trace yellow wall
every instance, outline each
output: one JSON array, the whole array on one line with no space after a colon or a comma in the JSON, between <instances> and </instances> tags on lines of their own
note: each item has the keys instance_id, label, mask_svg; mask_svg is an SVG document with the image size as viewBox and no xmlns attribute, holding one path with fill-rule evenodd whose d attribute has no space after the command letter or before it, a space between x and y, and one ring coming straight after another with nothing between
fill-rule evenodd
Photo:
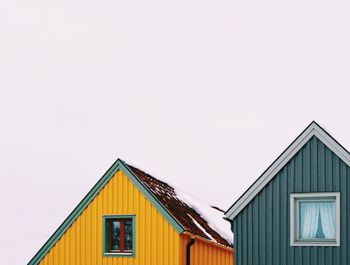
<instances>
[{"instance_id":1,"label":"yellow wall","mask_svg":"<svg viewBox=\"0 0 350 265\"><path fill-rule=\"evenodd\" d=\"M140 192L122 171L118 171L77 219L39 264L42 265L117 265L166 265L179 264L180 242L180 237L172 227ZM136 253L135 258L125 257L102 257L102 214L136 214Z\"/></svg>"},{"instance_id":2,"label":"yellow wall","mask_svg":"<svg viewBox=\"0 0 350 265\"><path fill-rule=\"evenodd\" d=\"M173 228L140 192L122 171L118 171L105 186L71 226L57 242L39 264L42 265L185 265L186 253L186 245L188 241L188 236L184 235L179 235ZM102 252L102 215L119 214L123 215L136 214L136 253L135 257L103 257ZM203 242L196 240L196 242L192 247L191 253L192 257L191 261L191 265L233 265L233 260L232 250L228 250L217 247L212 244Z\"/></svg>"},{"instance_id":3,"label":"yellow wall","mask_svg":"<svg viewBox=\"0 0 350 265\"><path fill-rule=\"evenodd\" d=\"M191 265L233 265L233 250L229 248L218 246L217 245L197 238L191 248ZM190 238L189 236L185 235L181 235L181 243L180 243L182 251L181 260L181 265L186 265L186 246Z\"/></svg>"}]
</instances>

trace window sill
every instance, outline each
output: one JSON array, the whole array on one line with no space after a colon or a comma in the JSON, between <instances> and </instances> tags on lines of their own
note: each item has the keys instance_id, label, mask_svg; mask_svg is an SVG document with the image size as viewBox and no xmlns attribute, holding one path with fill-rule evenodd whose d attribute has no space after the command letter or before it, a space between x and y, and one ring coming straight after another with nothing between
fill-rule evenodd
<instances>
[{"instance_id":1,"label":"window sill","mask_svg":"<svg viewBox=\"0 0 350 265\"><path fill-rule=\"evenodd\" d=\"M291 242L291 246L312 246L327 247L329 246L334 247L338 247L340 246L340 242L334 241L294 241L296 242Z\"/></svg>"},{"instance_id":2,"label":"window sill","mask_svg":"<svg viewBox=\"0 0 350 265\"><path fill-rule=\"evenodd\" d=\"M111 252L110 252L103 253L103 256L106 257L134 257L134 253L119 253Z\"/></svg>"}]
</instances>

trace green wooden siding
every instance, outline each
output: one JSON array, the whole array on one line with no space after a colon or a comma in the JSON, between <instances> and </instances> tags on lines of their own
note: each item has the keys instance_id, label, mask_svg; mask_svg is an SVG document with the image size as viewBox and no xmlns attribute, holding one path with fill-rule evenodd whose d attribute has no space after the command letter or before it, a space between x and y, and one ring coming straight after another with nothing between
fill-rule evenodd
<instances>
[{"instance_id":1,"label":"green wooden siding","mask_svg":"<svg viewBox=\"0 0 350 265\"><path fill-rule=\"evenodd\" d=\"M314 136L304 146L279 172L268 184L236 217L233 222L235 265L339 265L350 264L350 242L346 239L350 238L350 168L328 148ZM340 247L318 246L290 246L290 194L296 192L340 192L340 216L341 222L340 229Z\"/></svg>"}]
</instances>

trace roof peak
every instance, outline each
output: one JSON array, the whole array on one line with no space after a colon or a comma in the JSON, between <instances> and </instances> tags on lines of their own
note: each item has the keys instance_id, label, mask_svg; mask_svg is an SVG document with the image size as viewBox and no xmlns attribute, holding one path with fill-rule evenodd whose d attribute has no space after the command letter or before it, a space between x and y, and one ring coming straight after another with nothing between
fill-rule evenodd
<instances>
[{"instance_id":1,"label":"roof peak","mask_svg":"<svg viewBox=\"0 0 350 265\"><path fill-rule=\"evenodd\" d=\"M350 166L350 155L348 151L338 142L322 127L314 120L299 134L299 135L283 152L244 193L225 213L226 217L232 220L242 211L245 207L267 184L288 162L304 145L308 141L314 136L316 137L346 163Z\"/></svg>"}]
</instances>

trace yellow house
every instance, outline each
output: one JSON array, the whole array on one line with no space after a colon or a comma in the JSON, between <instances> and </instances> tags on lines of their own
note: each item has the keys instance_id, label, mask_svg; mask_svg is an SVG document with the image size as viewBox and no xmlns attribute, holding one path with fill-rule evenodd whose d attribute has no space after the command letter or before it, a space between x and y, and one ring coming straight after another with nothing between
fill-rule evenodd
<instances>
[{"instance_id":1,"label":"yellow house","mask_svg":"<svg viewBox=\"0 0 350 265\"><path fill-rule=\"evenodd\" d=\"M140 170L118 159L97 183L27 265L164 265L233 265L232 241L230 228L230 224L223 219L223 213L217 207L210 207L187 196L180 191Z\"/></svg>"}]
</instances>

